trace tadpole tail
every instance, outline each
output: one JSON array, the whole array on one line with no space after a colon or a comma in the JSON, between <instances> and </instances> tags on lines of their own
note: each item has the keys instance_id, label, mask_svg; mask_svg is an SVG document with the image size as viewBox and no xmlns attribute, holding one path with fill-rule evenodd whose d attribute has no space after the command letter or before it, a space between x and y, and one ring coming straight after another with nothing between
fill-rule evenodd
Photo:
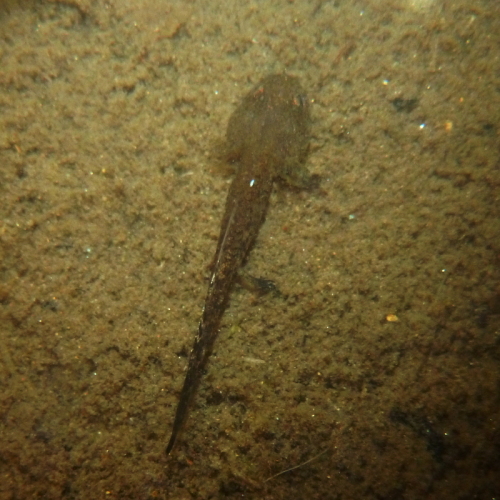
<instances>
[{"instance_id":1,"label":"tadpole tail","mask_svg":"<svg viewBox=\"0 0 500 500\"><path fill-rule=\"evenodd\" d=\"M197 335L190 355L187 372L184 381L175 415L171 436L166 449L166 454L169 455L173 448L187 418L190 406L193 398L203 374L203 370L210 353L218 332L218 325L207 325L202 321L199 326Z\"/></svg>"},{"instance_id":2,"label":"tadpole tail","mask_svg":"<svg viewBox=\"0 0 500 500\"><path fill-rule=\"evenodd\" d=\"M190 406L202 376L203 371L219 331L220 322L229 301L229 297L238 271L246 254L242 249L247 249L251 244L241 240L241 235L235 234L235 230L229 231L236 213L236 208L230 204L227 227L220 236L215 267L210 282L199 327L189 359L188 367L176 412L171 436L166 449L167 456L172 451L178 436L187 418ZM228 251L228 246L237 249L233 251Z\"/></svg>"}]
</instances>

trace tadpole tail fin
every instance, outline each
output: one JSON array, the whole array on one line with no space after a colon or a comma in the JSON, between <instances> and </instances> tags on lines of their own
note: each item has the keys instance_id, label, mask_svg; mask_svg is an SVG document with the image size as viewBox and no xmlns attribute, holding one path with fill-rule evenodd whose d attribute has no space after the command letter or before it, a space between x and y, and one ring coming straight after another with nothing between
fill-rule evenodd
<instances>
[{"instance_id":1,"label":"tadpole tail fin","mask_svg":"<svg viewBox=\"0 0 500 500\"><path fill-rule=\"evenodd\" d=\"M205 325L203 318L198 329L198 333L189 359L187 372L184 381L175 415L171 436L166 449L166 454L169 455L173 448L187 418L190 406L193 398L203 374L203 370L211 351L218 332L218 324Z\"/></svg>"},{"instance_id":2,"label":"tadpole tail fin","mask_svg":"<svg viewBox=\"0 0 500 500\"><path fill-rule=\"evenodd\" d=\"M217 255L216 265L211 278L199 327L189 359L187 372L181 392L174 420L172 432L169 442L166 448L166 455L170 454L187 417L190 405L202 377L204 368L209 357L219 330L221 319L228 304L230 293L238 270L241 265L242 255L222 251L227 241L227 229L222 237L221 248ZM227 225L231 226L234 210Z\"/></svg>"}]
</instances>

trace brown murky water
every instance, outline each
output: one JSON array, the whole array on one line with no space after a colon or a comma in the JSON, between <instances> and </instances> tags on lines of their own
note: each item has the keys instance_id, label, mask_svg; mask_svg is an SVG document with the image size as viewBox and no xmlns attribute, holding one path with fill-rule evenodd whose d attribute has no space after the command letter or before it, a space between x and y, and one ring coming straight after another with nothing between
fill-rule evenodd
<instances>
[{"instance_id":1,"label":"brown murky water","mask_svg":"<svg viewBox=\"0 0 500 500\"><path fill-rule=\"evenodd\" d=\"M500 5L495 1L408 0L235 2L194 1L190 2L72 0L64 2L3 2L0 9L0 499L199 499L218 498L405 499L492 498L499 493L500 382L500 189ZM260 297L236 287L187 425L171 458L164 454L189 352L197 328L230 178L215 155L237 102L263 75L286 71L299 77L311 100L313 140L307 166L322 182L314 193L278 187L246 269L275 282L283 295Z\"/></svg>"}]
</instances>

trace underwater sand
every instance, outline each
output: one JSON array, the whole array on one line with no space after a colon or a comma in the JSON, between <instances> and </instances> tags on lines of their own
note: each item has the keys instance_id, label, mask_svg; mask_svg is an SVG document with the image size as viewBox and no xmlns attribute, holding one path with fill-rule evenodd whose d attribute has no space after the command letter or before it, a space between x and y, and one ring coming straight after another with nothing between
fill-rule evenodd
<instances>
[{"instance_id":1,"label":"underwater sand","mask_svg":"<svg viewBox=\"0 0 500 500\"><path fill-rule=\"evenodd\" d=\"M500 495L500 4L495 0L231 1L71 0L0 3L0 499L374 499L488 499ZM203 303L230 177L216 159L228 119L240 99L266 74L285 71L298 76L312 103L312 142L307 168L322 179L320 189L311 193L276 186L266 221L245 269L274 281L283 295L260 297L236 287L185 429L170 458L164 452Z\"/></svg>"}]
</instances>

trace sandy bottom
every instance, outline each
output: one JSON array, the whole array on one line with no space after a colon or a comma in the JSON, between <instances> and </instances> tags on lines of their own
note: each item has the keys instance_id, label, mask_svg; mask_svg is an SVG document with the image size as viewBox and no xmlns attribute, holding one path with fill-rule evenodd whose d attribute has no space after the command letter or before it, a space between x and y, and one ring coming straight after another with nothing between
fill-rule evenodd
<instances>
[{"instance_id":1,"label":"sandy bottom","mask_svg":"<svg viewBox=\"0 0 500 500\"><path fill-rule=\"evenodd\" d=\"M0 3L0 499L375 499L492 499L500 490L500 2L493 0L190 1L139 0L15 2ZM237 287L187 424L171 457L164 454L187 360L199 320L229 181L216 160L229 116L243 95L264 75L284 71L298 76L312 101L313 135L308 167L322 182L312 194L276 186L269 213L247 266L249 273L274 280L283 295L259 297Z\"/></svg>"}]
</instances>

